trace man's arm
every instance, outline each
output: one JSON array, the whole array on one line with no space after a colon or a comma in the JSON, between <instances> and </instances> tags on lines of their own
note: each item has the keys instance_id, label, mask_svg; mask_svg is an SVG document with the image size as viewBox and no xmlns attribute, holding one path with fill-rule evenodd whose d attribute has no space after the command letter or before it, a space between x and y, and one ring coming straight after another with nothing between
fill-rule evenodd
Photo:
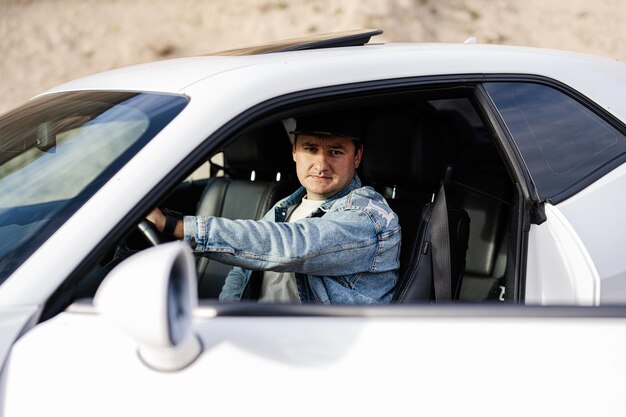
<instances>
[{"instance_id":1,"label":"man's arm","mask_svg":"<svg viewBox=\"0 0 626 417\"><path fill-rule=\"evenodd\" d=\"M251 271L237 267L233 267L229 272L227 276L223 287L219 295L219 301L240 301L244 290L249 279Z\"/></svg>"},{"instance_id":2,"label":"man's arm","mask_svg":"<svg viewBox=\"0 0 626 417\"><path fill-rule=\"evenodd\" d=\"M320 218L308 218L292 223L278 223L267 221L233 220L216 217L184 217L186 239L194 242L195 250L214 260L247 269L325 275L344 275L367 271L379 272L376 268L383 264L389 266L389 262L377 263L375 258L389 256L395 259L399 250L400 231L396 221L391 227L380 228L364 210L346 210L335 212L331 212Z\"/></svg>"}]
</instances>

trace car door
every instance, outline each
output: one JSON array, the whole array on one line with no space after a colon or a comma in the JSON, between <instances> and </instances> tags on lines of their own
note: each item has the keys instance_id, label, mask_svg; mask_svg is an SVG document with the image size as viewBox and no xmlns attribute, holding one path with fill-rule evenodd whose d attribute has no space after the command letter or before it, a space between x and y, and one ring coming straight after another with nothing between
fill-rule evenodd
<instances>
[{"instance_id":1,"label":"car door","mask_svg":"<svg viewBox=\"0 0 626 417\"><path fill-rule=\"evenodd\" d=\"M622 352L626 344L626 311L622 308L563 308L484 306L389 306L369 307L200 303L199 307L182 284L163 286L164 282L181 279L174 266L162 260L176 258L189 249L177 245L145 251L142 261L157 265L147 277L136 274L141 263L130 257L102 286L115 289L96 296L96 309L90 301L78 302L54 318L35 327L15 344L8 366L3 408L5 416L61 414L65 416L127 414L158 415L226 415L259 414L284 415L303 414L414 415L418 412L433 415L503 415L554 414L581 415L620 415L623 409L621 382L626 366ZM199 341L200 351L189 356L180 345L159 345L145 333L178 326L184 322L188 324L187 336ZM187 269L184 282L194 283L193 268ZM168 306L181 313L172 316Z\"/></svg>"}]
</instances>

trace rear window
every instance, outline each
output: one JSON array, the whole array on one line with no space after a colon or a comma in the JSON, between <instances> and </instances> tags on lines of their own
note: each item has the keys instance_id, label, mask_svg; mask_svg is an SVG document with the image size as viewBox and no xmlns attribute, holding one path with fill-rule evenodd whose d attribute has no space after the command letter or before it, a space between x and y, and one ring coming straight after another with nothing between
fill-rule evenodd
<instances>
[{"instance_id":1,"label":"rear window","mask_svg":"<svg viewBox=\"0 0 626 417\"><path fill-rule=\"evenodd\" d=\"M514 139L541 197L556 203L565 199L577 192L581 187L597 179L619 163L626 154L626 141L623 134L581 103L560 91L543 84L520 82L496 82L484 84Z\"/></svg>"}]
</instances>

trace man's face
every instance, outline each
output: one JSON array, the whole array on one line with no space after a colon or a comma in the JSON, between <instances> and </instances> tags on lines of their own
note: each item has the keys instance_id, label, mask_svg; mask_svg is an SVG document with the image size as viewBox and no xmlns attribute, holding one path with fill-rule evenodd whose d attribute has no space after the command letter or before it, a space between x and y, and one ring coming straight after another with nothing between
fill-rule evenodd
<instances>
[{"instance_id":1,"label":"man's face","mask_svg":"<svg viewBox=\"0 0 626 417\"><path fill-rule=\"evenodd\" d=\"M351 139L341 136L315 136L304 134L299 134L296 139L292 150L293 158L296 163L297 176L300 182L307 191L307 198L313 200L326 200L340 191L352 180L355 170L360 165L362 154L362 146L355 153L355 145Z\"/></svg>"}]
</instances>

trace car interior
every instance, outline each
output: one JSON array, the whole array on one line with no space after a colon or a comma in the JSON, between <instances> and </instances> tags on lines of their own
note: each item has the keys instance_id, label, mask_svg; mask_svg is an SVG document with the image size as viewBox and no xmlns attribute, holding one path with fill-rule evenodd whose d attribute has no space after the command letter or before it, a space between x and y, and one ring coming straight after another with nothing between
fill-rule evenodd
<instances>
[{"instance_id":1,"label":"car interior","mask_svg":"<svg viewBox=\"0 0 626 417\"><path fill-rule=\"evenodd\" d=\"M351 108L362 114L365 121L363 160L358 173L364 185L370 185L382 194L399 217L402 229L401 276L406 273L420 225L421 213L425 205L431 202L445 180L451 250L452 290L454 300L472 302L505 301L506 275L515 273L511 258L515 252L509 247L514 223L512 216L515 196L515 188L499 150L494 135L484 122L477 105L467 91L453 90L382 96L335 101L331 105L342 109ZM187 214L223 216L232 219L259 219L280 199L290 194L298 185L286 124L289 117L329 109L329 103L305 106L296 112L291 109L257 121L230 140L220 150L221 161L211 163L210 178L183 182L161 205ZM216 299L230 267L197 255L199 297L203 299Z\"/></svg>"},{"instance_id":2,"label":"car interior","mask_svg":"<svg viewBox=\"0 0 626 417\"><path fill-rule=\"evenodd\" d=\"M406 281L415 271L415 254L419 249L425 207L433 202L443 183L447 204L447 222L450 246L451 300L458 302L514 302L515 292L519 290L519 224L523 221L516 208L521 199L501 151L498 140L470 87L448 87L344 97L281 108L242 127L206 156L201 167L195 166L158 205L187 215L220 216L232 219L259 219L280 199L290 194L299 186L292 157L287 124L300 115L335 109L352 109L364 116L364 154L358 173L363 183L373 187L382 194L399 217L402 233L400 282ZM134 227L100 259L99 264L78 281L61 288L46 309L51 316L75 299L93 296L100 282L113 267L132 254L149 246L143 232ZM197 254L198 293L200 300L217 300L230 267ZM433 291L425 297L408 299L396 296L393 302L435 302Z\"/></svg>"}]
</instances>

